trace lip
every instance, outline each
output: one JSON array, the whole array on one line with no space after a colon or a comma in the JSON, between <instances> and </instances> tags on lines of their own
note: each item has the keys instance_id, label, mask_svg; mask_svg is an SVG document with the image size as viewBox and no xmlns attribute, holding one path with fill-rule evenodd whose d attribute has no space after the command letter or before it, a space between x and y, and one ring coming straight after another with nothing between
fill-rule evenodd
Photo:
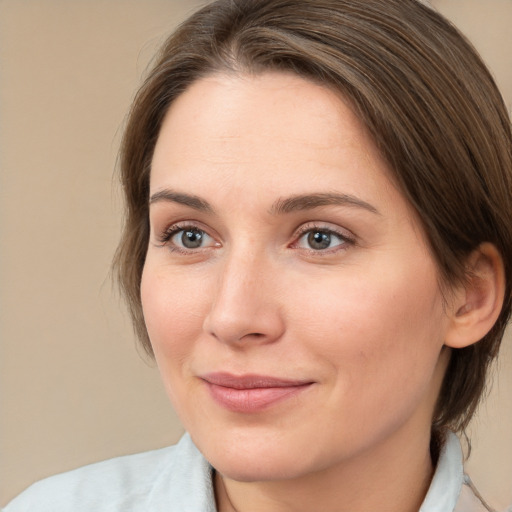
<instances>
[{"instance_id":1,"label":"lip","mask_svg":"<svg viewBox=\"0 0 512 512\"><path fill-rule=\"evenodd\" d=\"M255 374L248 374L239 376L227 373L219 372L206 374L200 377L205 383L214 401L230 411L244 413L255 413L266 409L278 403L295 396L307 390L313 383L312 381L298 380L291 380Z\"/></svg>"}]
</instances>

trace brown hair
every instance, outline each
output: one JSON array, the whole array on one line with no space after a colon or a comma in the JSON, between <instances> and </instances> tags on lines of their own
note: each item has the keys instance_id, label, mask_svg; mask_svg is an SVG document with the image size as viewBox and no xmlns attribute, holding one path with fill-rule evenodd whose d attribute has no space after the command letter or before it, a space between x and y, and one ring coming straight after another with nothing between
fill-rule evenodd
<instances>
[{"instance_id":1,"label":"brown hair","mask_svg":"<svg viewBox=\"0 0 512 512\"><path fill-rule=\"evenodd\" d=\"M505 262L506 292L503 309L493 329L477 344L453 351L440 394L433 424L436 433L445 428L464 429L474 412L485 387L485 378L491 361L496 356L511 309L512 261L512 137L508 115L497 87L475 50L451 24L431 9L414 0L216 0L195 13L167 40L134 102L127 125L121 151L121 177L127 204L126 224L115 262L138 336L148 352L152 353L142 314L140 285L149 235L148 196L151 161L160 126L171 102L196 80L213 72L258 73L267 70L285 70L338 90L352 104L390 166L403 193L419 215L445 285L464 280L466 256L482 242L490 242L498 248Z\"/></svg>"}]
</instances>

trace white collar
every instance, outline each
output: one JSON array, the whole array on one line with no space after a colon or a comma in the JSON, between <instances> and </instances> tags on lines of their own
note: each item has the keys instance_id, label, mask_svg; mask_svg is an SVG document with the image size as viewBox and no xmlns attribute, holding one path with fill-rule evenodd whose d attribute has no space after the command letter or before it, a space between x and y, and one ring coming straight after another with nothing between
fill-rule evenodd
<instances>
[{"instance_id":1,"label":"white collar","mask_svg":"<svg viewBox=\"0 0 512 512\"><path fill-rule=\"evenodd\" d=\"M449 432L440 453L436 469L428 491L419 512L449 512L454 511L459 496L461 491L464 477L462 452L458 438L454 433Z\"/></svg>"}]
</instances>

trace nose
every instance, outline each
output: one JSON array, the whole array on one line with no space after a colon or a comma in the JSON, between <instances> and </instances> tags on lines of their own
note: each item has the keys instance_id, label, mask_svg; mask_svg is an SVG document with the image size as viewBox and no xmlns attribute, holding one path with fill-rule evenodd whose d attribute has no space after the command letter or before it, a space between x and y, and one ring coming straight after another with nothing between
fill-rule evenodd
<instances>
[{"instance_id":1,"label":"nose","mask_svg":"<svg viewBox=\"0 0 512 512\"><path fill-rule=\"evenodd\" d=\"M279 298L281 294L278 292L276 270L264 257L251 254L245 253L233 255L220 265L219 276L213 296L211 307L204 321L203 328L211 336L224 343L240 347L256 344L264 344L276 341L282 336L285 326Z\"/></svg>"}]
</instances>

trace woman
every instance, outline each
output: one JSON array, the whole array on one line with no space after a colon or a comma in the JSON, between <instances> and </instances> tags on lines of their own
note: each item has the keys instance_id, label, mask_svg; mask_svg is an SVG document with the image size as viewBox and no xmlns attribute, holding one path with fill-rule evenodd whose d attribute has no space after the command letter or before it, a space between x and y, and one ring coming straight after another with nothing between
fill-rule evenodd
<instances>
[{"instance_id":1,"label":"woman","mask_svg":"<svg viewBox=\"0 0 512 512\"><path fill-rule=\"evenodd\" d=\"M511 307L512 218L511 197L512 140L507 112L489 73L464 38L440 16L414 0L217 0L194 15L168 40L135 101L125 133L120 169L127 200L127 220L116 263L141 342L155 358L168 393L188 433L176 447L101 463L38 483L11 503L5 510L167 510L202 511L289 510L478 511L487 509L463 473L460 446L452 431L464 432L481 396L488 366L496 356Z\"/></svg>"}]
</instances>

